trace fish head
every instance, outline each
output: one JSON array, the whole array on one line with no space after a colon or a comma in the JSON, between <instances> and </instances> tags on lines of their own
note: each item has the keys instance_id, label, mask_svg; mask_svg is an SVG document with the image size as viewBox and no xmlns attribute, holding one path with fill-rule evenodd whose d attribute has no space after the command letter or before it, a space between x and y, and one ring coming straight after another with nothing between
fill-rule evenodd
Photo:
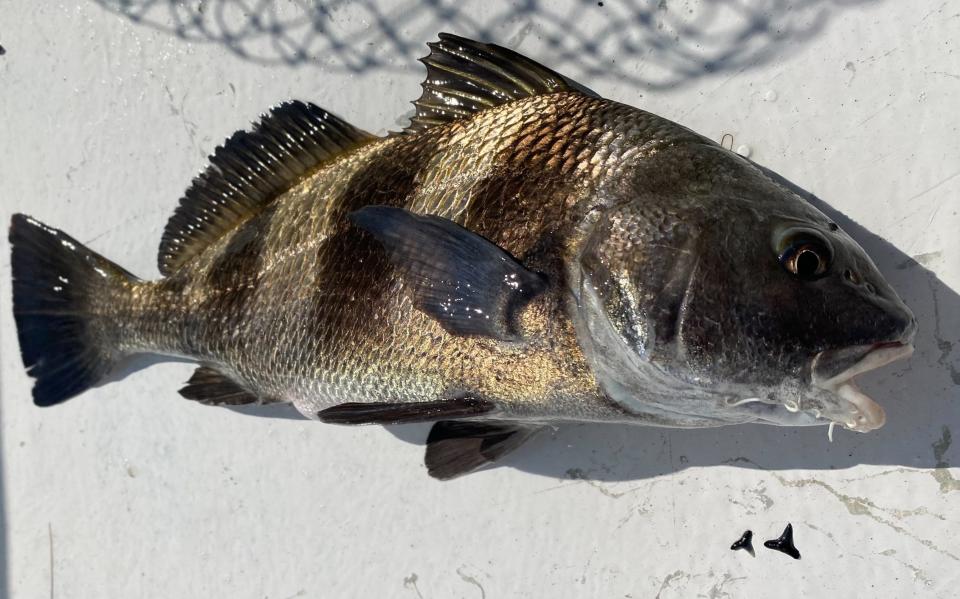
<instances>
[{"instance_id":1,"label":"fish head","mask_svg":"<svg viewBox=\"0 0 960 599\"><path fill-rule=\"evenodd\" d=\"M770 179L751 163L717 147L705 147L683 168L661 166L635 182L607 192L606 200L590 219L570 279L575 302L574 320L580 343L606 396L632 414L653 424L694 427L753 421L781 425L839 424L862 433L884 425L884 410L855 385L854 376L910 355L917 326L913 315L862 248L847 233L795 193ZM663 178L664 167L675 172Z\"/></svg>"}]
</instances>

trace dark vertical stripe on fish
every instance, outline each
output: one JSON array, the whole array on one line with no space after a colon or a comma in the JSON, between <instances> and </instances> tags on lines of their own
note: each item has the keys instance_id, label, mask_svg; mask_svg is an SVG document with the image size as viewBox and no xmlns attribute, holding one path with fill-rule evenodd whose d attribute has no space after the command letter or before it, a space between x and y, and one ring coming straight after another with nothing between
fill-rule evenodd
<instances>
[{"instance_id":1,"label":"dark vertical stripe on fish","mask_svg":"<svg viewBox=\"0 0 960 599\"><path fill-rule=\"evenodd\" d=\"M203 355L209 352L217 353L225 349L224 343L230 343L224 333L228 324L232 327L243 327L243 323L249 323L253 314L247 307L256 296L271 222L277 211L274 204L238 227L217 255L213 257L205 278L205 296L198 308L187 318L198 321L196 326L190 326L194 336L183 339L191 352Z\"/></svg>"},{"instance_id":2,"label":"dark vertical stripe on fish","mask_svg":"<svg viewBox=\"0 0 960 599\"><path fill-rule=\"evenodd\" d=\"M382 299L396 288L398 277L391 276L392 268L380 244L369 235L354 227L346 218L348 214L365 206L376 205L404 207L418 187L422 174L437 150L437 139L428 135L420 135L415 143L405 140L388 149L384 156L360 169L352 176L331 218L337 231L319 247L317 260L318 268L317 280L325 283L314 294L314 312L309 324L316 327L313 338L322 339L333 331L346 331L363 338L370 338L383 323L379 321L377 311L383 308ZM335 289L336 297L330 294Z\"/></svg>"}]
</instances>

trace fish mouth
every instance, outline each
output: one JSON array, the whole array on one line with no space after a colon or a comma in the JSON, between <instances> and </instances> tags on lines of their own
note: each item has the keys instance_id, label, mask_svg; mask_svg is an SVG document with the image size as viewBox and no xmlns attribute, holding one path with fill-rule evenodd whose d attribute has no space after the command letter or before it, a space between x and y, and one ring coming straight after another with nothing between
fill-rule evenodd
<instances>
[{"instance_id":1,"label":"fish mouth","mask_svg":"<svg viewBox=\"0 0 960 599\"><path fill-rule=\"evenodd\" d=\"M825 350L815 356L812 363L812 381L815 386L830 393L843 402L840 407L846 408L845 412L835 416L824 414L834 424L840 424L851 431L868 432L883 427L886 418L884 410L879 404L860 390L855 380L858 375L880 368L898 360L908 358L914 351L912 344L899 342L885 342L833 350Z\"/></svg>"}]
</instances>

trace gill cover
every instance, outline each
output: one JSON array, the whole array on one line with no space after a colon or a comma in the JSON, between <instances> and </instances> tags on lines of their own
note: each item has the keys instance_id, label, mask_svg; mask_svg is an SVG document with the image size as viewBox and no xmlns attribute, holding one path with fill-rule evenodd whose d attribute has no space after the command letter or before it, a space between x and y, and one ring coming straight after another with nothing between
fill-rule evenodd
<instances>
[{"instance_id":1,"label":"gill cover","mask_svg":"<svg viewBox=\"0 0 960 599\"><path fill-rule=\"evenodd\" d=\"M683 329L698 264L698 233L693 221L681 219L655 220L640 217L625 207L612 209L599 216L587 238L569 279L575 287L571 290L577 299L573 318L582 349L606 395L631 413L644 415L650 423L668 426L695 426L713 422L711 418L694 416L696 409L686 404L696 398L678 396L680 385L675 372L665 366L686 360L686 348L683 342Z\"/></svg>"}]
</instances>

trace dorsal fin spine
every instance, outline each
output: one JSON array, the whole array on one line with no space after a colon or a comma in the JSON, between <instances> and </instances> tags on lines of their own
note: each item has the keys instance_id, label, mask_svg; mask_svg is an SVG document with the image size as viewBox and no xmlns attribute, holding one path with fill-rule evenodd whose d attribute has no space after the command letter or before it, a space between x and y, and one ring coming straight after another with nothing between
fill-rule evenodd
<instances>
[{"instance_id":1,"label":"dorsal fin spine","mask_svg":"<svg viewBox=\"0 0 960 599\"><path fill-rule=\"evenodd\" d=\"M522 89L525 95L531 96L536 94L536 90L524 81L500 66L482 57L486 53L478 52L478 57L473 59L474 62L489 69L490 71L511 82ZM476 77L468 77L471 81L484 83L483 79ZM457 53L463 58L468 58L466 55Z\"/></svg>"}]
</instances>

